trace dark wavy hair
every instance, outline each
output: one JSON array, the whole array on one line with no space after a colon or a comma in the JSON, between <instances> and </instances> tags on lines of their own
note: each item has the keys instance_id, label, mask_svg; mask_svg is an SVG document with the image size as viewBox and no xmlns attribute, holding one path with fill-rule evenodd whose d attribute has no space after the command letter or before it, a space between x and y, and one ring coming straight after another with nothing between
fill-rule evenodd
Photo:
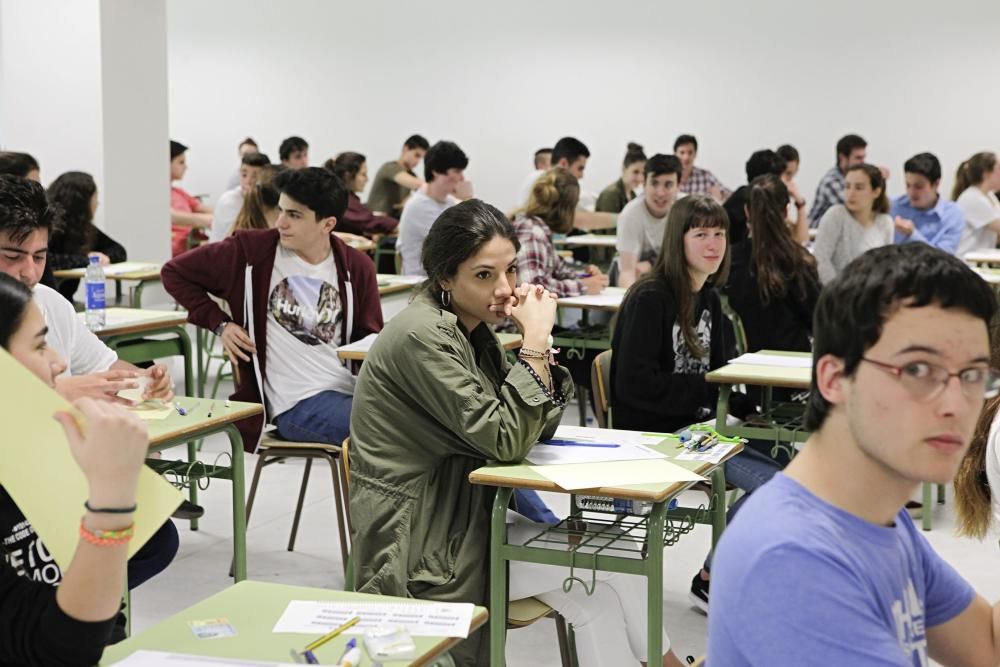
<instances>
[{"instance_id":1,"label":"dark wavy hair","mask_svg":"<svg viewBox=\"0 0 1000 667\"><path fill-rule=\"evenodd\" d=\"M92 250L96 241L97 229L93 222L91 207L91 201L98 189L91 175L83 172L71 171L60 175L49 187L47 194L49 202L61 210L63 225L61 230L50 235L50 249L56 252L71 254L86 254Z\"/></svg>"},{"instance_id":2,"label":"dark wavy hair","mask_svg":"<svg viewBox=\"0 0 1000 667\"><path fill-rule=\"evenodd\" d=\"M32 290L12 276L0 272L0 348L8 349L10 340L13 335L20 327L27 309L27 305L32 301Z\"/></svg>"},{"instance_id":3,"label":"dark wavy hair","mask_svg":"<svg viewBox=\"0 0 1000 667\"><path fill-rule=\"evenodd\" d=\"M61 228L61 217L58 209L50 205L43 187L37 182L13 175L0 174L0 231L6 232L14 243L21 243L37 229L46 229L50 236Z\"/></svg>"}]
</instances>

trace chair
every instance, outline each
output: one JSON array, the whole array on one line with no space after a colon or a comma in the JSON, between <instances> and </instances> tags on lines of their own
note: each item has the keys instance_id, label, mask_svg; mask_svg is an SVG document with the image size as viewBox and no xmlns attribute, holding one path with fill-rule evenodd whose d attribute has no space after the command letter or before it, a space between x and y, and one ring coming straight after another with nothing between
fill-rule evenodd
<instances>
[{"instance_id":1,"label":"chair","mask_svg":"<svg viewBox=\"0 0 1000 667\"><path fill-rule=\"evenodd\" d=\"M526 627L544 618L551 616L555 618L562 667L577 667L575 646L572 642L572 632L561 615L537 598L532 597L508 602L508 610L507 627L513 629ZM341 444L339 460L345 495L350 491L350 437ZM353 560L345 573L345 589L354 590L354 573ZM345 503L344 506L348 524L350 527L350 516L349 503ZM349 563L349 558L345 558L345 563Z\"/></svg>"},{"instance_id":2,"label":"chair","mask_svg":"<svg viewBox=\"0 0 1000 667\"><path fill-rule=\"evenodd\" d=\"M599 427L604 428L612 428L612 422L610 400L610 367L612 355L612 350L605 350L597 355L593 362L591 370L591 386L594 397L595 416Z\"/></svg>"},{"instance_id":3,"label":"chair","mask_svg":"<svg viewBox=\"0 0 1000 667\"><path fill-rule=\"evenodd\" d=\"M735 338L735 344L737 355L745 354L748 350L748 343L746 333L741 318L729 304L728 299L725 295L720 295L723 312L727 318L731 321Z\"/></svg>"}]
</instances>

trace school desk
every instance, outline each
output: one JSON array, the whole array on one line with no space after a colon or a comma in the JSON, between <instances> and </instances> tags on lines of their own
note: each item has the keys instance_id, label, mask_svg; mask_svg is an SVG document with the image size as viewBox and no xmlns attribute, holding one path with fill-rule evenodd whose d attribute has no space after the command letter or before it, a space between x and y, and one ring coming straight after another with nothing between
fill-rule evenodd
<instances>
[{"instance_id":1,"label":"school desk","mask_svg":"<svg viewBox=\"0 0 1000 667\"><path fill-rule=\"evenodd\" d=\"M288 633L276 634L271 631L289 603L294 600L323 601L369 600L377 602L425 603L418 600L253 581L243 581L209 597L129 639L106 649L100 665L111 665L140 650L148 650L222 658L291 663L290 649L300 650L318 636ZM427 666L463 639L448 637L413 637L419 655L411 661L395 661L385 664L396 666L408 665ZM189 625L191 621L225 618L237 633L233 636L198 640ZM350 638L362 636L342 634L313 651L321 663L331 665L336 663ZM470 632L482 626L489 617L485 608L477 606L473 611ZM372 664L363 651L362 666Z\"/></svg>"},{"instance_id":2,"label":"school desk","mask_svg":"<svg viewBox=\"0 0 1000 667\"><path fill-rule=\"evenodd\" d=\"M713 496L708 507L667 509L670 501L695 482L651 483L597 488L585 491L567 492L540 474L529 464L502 465L492 464L473 471L469 477L470 483L498 487L492 510L490 556L490 650L492 667L502 667L505 663L507 561L522 561L569 567L573 586L592 586L594 570L641 575L648 579L648 655L662 656L663 596L663 567L664 547L673 545L698 522L713 525L713 546L724 531L726 506L723 463L743 450L738 444L718 463L676 460L676 456L686 451L670 438L652 448L666 454L667 460L711 479ZM566 520L544 530L524 544L508 544L506 518L514 487L571 494L571 514ZM622 521L620 515L604 514L602 519L594 519L595 513L587 512L588 527L580 525L583 515L576 502L576 495L583 494L653 502L651 514ZM571 549L560 549L552 546L568 541L575 546ZM613 539L609 538L609 530L623 531ZM642 547L647 551L644 558L639 555Z\"/></svg>"},{"instance_id":3,"label":"school desk","mask_svg":"<svg viewBox=\"0 0 1000 667\"><path fill-rule=\"evenodd\" d=\"M133 262L129 261L110 265L102 267L105 273L106 280L114 281L116 294L116 304L122 304L122 283L127 281L136 283L130 290L130 296L128 305L134 308L140 308L143 289L148 284L160 282L160 274L161 264L150 262ZM86 266L79 268L59 270L53 273L54 277L59 280L70 279L85 279Z\"/></svg>"},{"instance_id":4,"label":"school desk","mask_svg":"<svg viewBox=\"0 0 1000 667\"><path fill-rule=\"evenodd\" d=\"M188 461L170 461L162 459L147 459L148 465L168 479L177 478L187 485L191 502L197 504L198 481L202 479L229 479L232 484L233 542L235 581L246 579L246 531L244 454L242 437L234 424L239 420L263 413L261 404L232 401L227 408L225 399L213 401L204 398L179 396L174 398L174 405L182 407L187 414L182 415L175 409L166 419L146 421L152 453L186 443L188 450ZM230 443L230 461L228 466L219 464L215 460L206 462L200 460L196 441L220 432L226 433ZM197 520L191 520L191 530L197 530Z\"/></svg>"},{"instance_id":5,"label":"school desk","mask_svg":"<svg viewBox=\"0 0 1000 667\"><path fill-rule=\"evenodd\" d=\"M338 357L343 360L362 361L366 359L372 343L374 342L374 338L368 336L368 338L346 347L346 349L338 349L337 352ZM521 334L509 333L498 333L497 336L504 349L508 351L516 349L520 347L522 339Z\"/></svg>"},{"instance_id":6,"label":"school desk","mask_svg":"<svg viewBox=\"0 0 1000 667\"><path fill-rule=\"evenodd\" d=\"M1000 249L982 249L968 252L964 254L963 259L967 262L974 264L986 266L996 266L1000 265Z\"/></svg>"},{"instance_id":7,"label":"school desk","mask_svg":"<svg viewBox=\"0 0 1000 667\"><path fill-rule=\"evenodd\" d=\"M553 238L553 243L557 245L564 245L573 247L612 248L616 246L617 236L613 234L594 234L586 234L566 236L562 238Z\"/></svg>"}]
</instances>

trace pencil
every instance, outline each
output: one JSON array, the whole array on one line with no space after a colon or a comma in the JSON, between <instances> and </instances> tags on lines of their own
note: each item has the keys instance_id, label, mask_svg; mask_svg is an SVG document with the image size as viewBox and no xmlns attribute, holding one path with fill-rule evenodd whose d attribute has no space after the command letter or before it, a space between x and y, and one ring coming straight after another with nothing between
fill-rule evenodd
<instances>
[{"instance_id":1,"label":"pencil","mask_svg":"<svg viewBox=\"0 0 1000 667\"><path fill-rule=\"evenodd\" d=\"M335 629L312 642L305 647L304 651L312 651L341 634L355 625L360 622L361 618L356 616Z\"/></svg>"}]
</instances>

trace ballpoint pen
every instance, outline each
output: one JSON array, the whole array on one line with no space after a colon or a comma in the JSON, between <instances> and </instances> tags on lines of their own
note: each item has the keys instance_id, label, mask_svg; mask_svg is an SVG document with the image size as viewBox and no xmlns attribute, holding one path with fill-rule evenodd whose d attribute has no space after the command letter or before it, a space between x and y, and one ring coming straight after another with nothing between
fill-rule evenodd
<instances>
[{"instance_id":1,"label":"ballpoint pen","mask_svg":"<svg viewBox=\"0 0 1000 667\"><path fill-rule=\"evenodd\" d=\"M584 442L565 439L551 439L542 441L539 443L554 446L567 446L586 447L609 448L618 448L620 444L610 443Z\"/></svg>"}]
</instances>

